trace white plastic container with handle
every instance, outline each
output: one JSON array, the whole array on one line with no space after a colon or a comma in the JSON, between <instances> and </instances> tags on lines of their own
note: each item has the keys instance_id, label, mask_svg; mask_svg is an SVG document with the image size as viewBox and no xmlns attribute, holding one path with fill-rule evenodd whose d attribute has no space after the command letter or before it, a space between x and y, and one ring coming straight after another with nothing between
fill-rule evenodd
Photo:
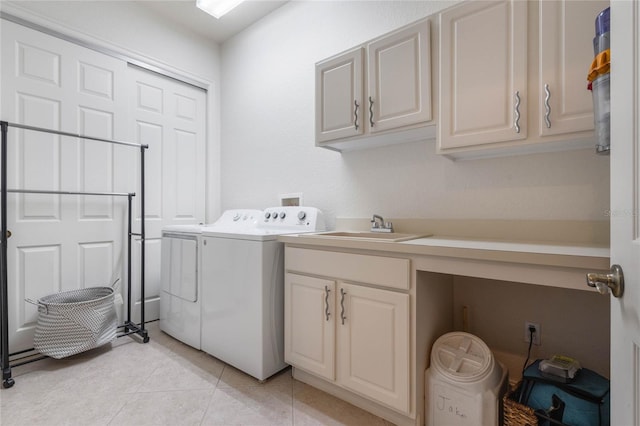
<instances>
[{"instance_id":1,"label":"white plastic container with handle","mask_svg":"<svg viewBox=\"0 0 640 426\"><path fill-rule=\"evenodd\" d=\"M442 336L434 343L431 353L431 366L426 372L426 410L425 417L427 426L487 426L500 424L500 406L502 399L508 388L508 371L494 357L491 351L481 339L471 334L463 332L451 332Z\"/></svg>"}]
</instances>

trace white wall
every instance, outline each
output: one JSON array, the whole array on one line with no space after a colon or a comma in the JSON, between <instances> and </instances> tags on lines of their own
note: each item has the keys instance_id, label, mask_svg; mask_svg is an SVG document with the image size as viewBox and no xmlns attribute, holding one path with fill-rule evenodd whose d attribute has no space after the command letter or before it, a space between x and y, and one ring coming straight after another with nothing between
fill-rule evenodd
<instances>
[{"instance_id":1,"label":"white wall","mask_svg":"<svg viewBox=\"0 0 640 426\"><path fill-rule=\"evenodd\" d=\"M207 106L208 110L207 127L208 164L207 177L207 220L210 221L218 217L220 212L220 124L219 119L220 101L220 49L217 44L194 33L188 28L179 26L140 4L132 1L0 1L0 10L29 21L94 44L127 54L151 64L196 80L208 86Z\"/></svg>"},{"instance_id":2,"label":"white wall","mask_svg":"<svg viewBox=\"0 0 640 426\"><path fill-rule=\"evenodd\" d=\"M247 207L262 208L279 203L278 193L303 192L305 204L317 206L329 214L329 224L336 217L370 217L374 212L390 218L526 219L607 220L605 213L609 203L609 158L597 156L590 150L495 159L454 162L435 154L434 142L423 142L342 154L314 147L314 63L448 6L454 2L429 2L399 1L385 2L353 1L325 2L293 1L276 10L264 19L223 44L222 49L222 186L222 208Z\"/></svg>"}]
</instances>

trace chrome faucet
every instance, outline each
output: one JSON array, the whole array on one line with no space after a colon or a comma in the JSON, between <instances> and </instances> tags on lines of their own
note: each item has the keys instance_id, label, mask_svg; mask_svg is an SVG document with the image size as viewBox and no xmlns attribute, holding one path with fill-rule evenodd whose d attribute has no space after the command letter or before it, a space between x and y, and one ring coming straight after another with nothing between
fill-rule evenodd
<instances>
[{"instance_id":1,"label":"chrome faucet","mask_svg":"<svg viewBox=\"0 0 640 426\"><path fill-rule=\"evenodd\" d=\"M391 222L385 222L382 216L375 214L374 213L371 221L372 225L371 228L371 232L382 232L393 233L393 226Z\"/></svg>"}]
</instances>

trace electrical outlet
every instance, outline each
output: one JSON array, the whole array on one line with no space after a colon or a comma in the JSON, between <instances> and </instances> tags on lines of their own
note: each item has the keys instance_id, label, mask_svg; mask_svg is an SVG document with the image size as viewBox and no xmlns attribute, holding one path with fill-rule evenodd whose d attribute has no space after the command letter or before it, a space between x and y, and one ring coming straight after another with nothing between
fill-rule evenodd
<instances>
[{"instance_id":1,"label":"electrical outlet","mask_svg":"<svg viewBox=\"0 0 640 426\"><path fill-rule=\"evenodd\" d=\"M535 330L533 337L533 344L539 346L541 343L541 328L539 324L527 321L526 320L524 327L524 341L529 344L530 340L530 327L533 327Z\"/></svg>"}]
</instances>

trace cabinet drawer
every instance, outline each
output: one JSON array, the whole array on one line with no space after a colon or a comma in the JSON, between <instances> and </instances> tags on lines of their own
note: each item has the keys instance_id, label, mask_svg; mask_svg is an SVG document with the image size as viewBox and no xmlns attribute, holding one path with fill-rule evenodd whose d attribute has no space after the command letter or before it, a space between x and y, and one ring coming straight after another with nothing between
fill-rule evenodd
<instances>
[{"instance_id":1,"label":"cabinet drawer","mask_svg":"<svg viewBox=\"0 0 640 426\"><path fill-rule=\"evenodd\" d=\"M286 247L285 252L285 270L323 276L329 276L336 279L365 283L400 289L410 289L410 260L406 259L326 251Z\"/></svg>"}]
</instances>

